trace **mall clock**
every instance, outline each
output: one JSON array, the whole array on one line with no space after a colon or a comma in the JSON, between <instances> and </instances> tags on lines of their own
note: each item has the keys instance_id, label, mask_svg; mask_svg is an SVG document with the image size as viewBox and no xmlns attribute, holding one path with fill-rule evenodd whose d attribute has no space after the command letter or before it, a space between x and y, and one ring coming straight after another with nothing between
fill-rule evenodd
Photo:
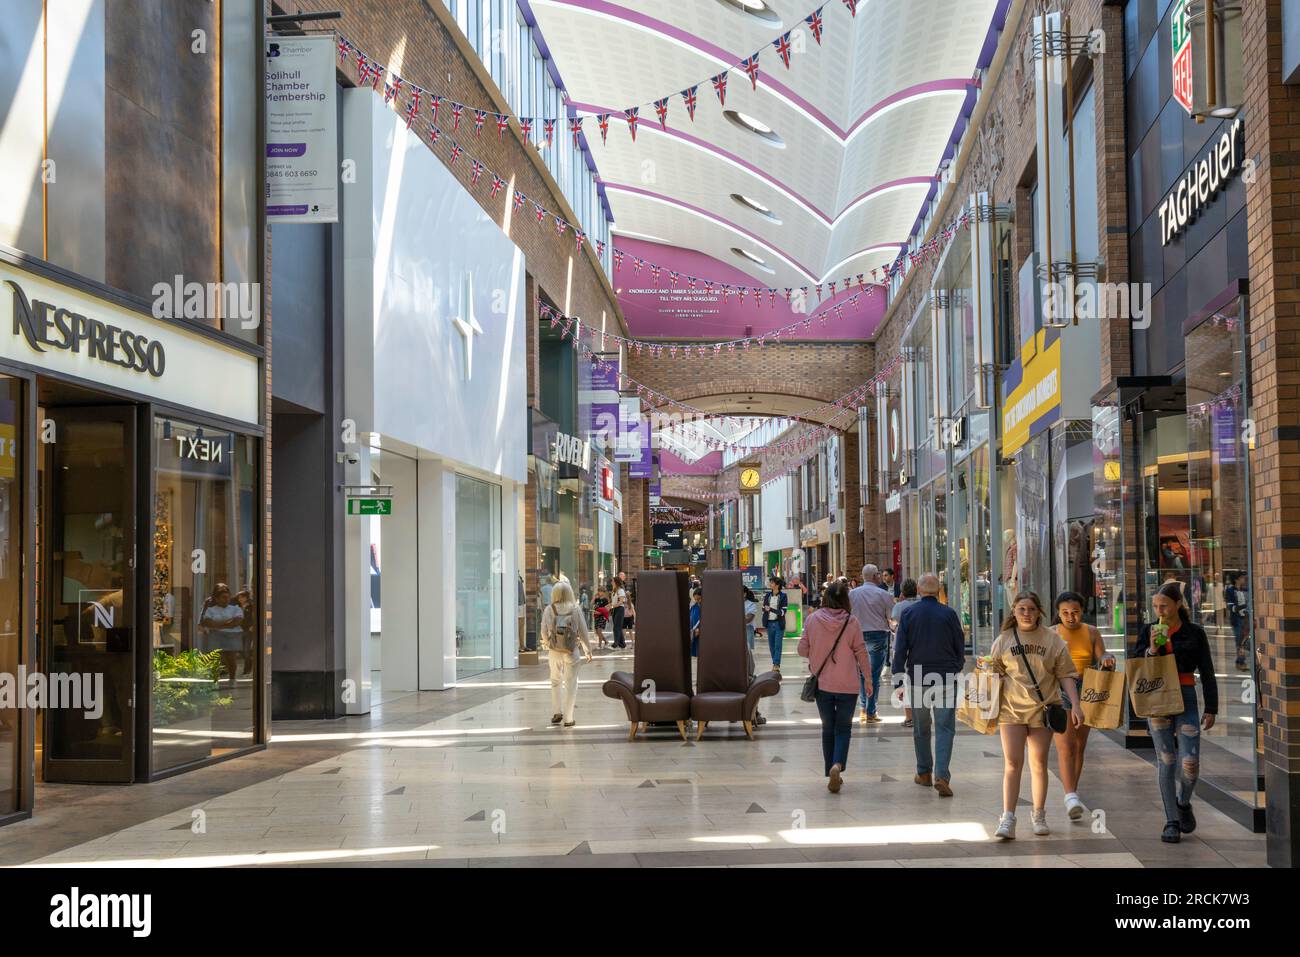
<instances>
[{"instance_id":1,"label":"mall clock","mask_svg":"<svg viewBox=\"0 0 1300 957\"><path fill-rule=\"evenodd\" d=\"M748 490L752 490L756 489L760 486L761 480L759 469L750 467L743 469L740 473L740 482L741 488Z\"/></svg>"}]
</instances>

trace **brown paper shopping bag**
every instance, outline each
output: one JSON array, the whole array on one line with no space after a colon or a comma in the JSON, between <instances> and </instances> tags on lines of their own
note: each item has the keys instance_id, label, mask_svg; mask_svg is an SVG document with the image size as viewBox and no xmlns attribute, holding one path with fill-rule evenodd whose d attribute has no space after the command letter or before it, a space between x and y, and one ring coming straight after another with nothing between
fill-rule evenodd
<instances>
[{"instance_id":1,"label":"brown paper shopping bag","mask_svg":"<svg viewBox=\"0 0 1300 957\"><path fill-rule=\"evenodd\" d=\"M1125 673L1089 668L1084 671L1080 699L1082 718L1085 725L1099 729L1117 729L1122 721L1122 701L1125 685Z\"/></svg>"},{"instance_id":2,"label":"brown paper shopping bag","mask_svg":"<svg viewBox=\"0 0 1300 957\"><path fill-rule=\"evenodd\" d=\"M975 671L964 676L962 698L957 711L957 719L969 727L983 734L998 734L998 720L1003 677L994 673Z\"/></svg>"},{"instance_id":3,"label":"brown paper shopping bag","mask_svg":"<svg viewBox=\"0 0 1300 957\"><path fill-rule=\"evenodd\" d=\"M1134 715L1141 717L1164 717L1181 713L1184 708L1175 659L1171 654L1153 657L1132 658L1126 661L1126 674L1130 701Z\"/></svg>"}]
</instances>

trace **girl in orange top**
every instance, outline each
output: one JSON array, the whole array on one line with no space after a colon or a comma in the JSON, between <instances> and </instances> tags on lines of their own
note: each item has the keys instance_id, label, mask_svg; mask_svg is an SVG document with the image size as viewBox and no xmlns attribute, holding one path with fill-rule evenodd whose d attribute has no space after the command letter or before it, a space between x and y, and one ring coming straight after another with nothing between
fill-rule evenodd
<instances>
[{"instance_id":1,"label":"girl in orange top","mask_svg":"<svg viewBox=\"0 0 1300 957\"><path fill-rule=\"evenodd\" d=\"M1067 643L1070 656L1079 675L1078 688L1082 691L1082 677L1085 670L1099 664L1103 669L1112 670L1115 666L1115 658L1107 653L1098 628L1083 623L1084 598L1076 592L1064 591L1056 599L1057 622L1054 627L1055 633ZM1085 809L1077 794L1077 788L1084 761L1084 755L1090 729L1086 724L1070 722L1065 732L1054 736L1058 757L1058 767L1065 792L1065 806L1070 820L1078 820L1083 816ZM1069 698L1065 698L1065 707L1070 708Z\"/></svg>"}]
</instances>

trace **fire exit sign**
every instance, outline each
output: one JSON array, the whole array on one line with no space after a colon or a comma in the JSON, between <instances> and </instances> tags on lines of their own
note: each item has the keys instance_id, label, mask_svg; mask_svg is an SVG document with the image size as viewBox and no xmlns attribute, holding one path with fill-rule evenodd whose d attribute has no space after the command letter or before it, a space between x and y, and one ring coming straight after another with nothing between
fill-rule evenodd
<instances>
[{"instance_id":1,"label":"fire exit sign","mask_svg":"<svg viewBox=\"0 0 1300 957\"><path fill-rule=\"evenodd\" d=\"M1171 9L1172 57L1172 92L1174 97L1190 115L1194 112L1193 90L1192 34L1188 20L1188 0L1175 0Z\"/></svg>"},{"instance_id":2,"label":"fire exit sign","mask_svg":"<svg viewBox=\"0 0 1300 957\"><path fill-rule=\"evenodd\" d=\"M392 498L348 498L347 503L347 514L358 516L390 516L392 512Z\"/></svg>"}]
</instances>

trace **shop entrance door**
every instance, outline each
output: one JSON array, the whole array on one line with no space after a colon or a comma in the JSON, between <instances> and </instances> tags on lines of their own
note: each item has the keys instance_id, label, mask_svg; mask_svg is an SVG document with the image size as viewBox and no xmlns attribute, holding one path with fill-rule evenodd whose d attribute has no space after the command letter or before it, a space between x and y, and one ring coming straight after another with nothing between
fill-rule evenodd
<instances>
[{"instance_id":1,"label":"shop entrance door","mask_svg":"<svg viewBox=\"0 0 1300 957\"><path fill-rule=\"evenodd\" d=\"M135 410L131 406L49 408L45 416L53 426L52 441L46 441L42 517L40 632L46 669L51 678L51 696L44 714L43 776L46 781L124 783L133 781L136 695L134 597L135 549ZM55 681L60 685L59 701L53 700Z\"/></svg>"}]
</instances>

